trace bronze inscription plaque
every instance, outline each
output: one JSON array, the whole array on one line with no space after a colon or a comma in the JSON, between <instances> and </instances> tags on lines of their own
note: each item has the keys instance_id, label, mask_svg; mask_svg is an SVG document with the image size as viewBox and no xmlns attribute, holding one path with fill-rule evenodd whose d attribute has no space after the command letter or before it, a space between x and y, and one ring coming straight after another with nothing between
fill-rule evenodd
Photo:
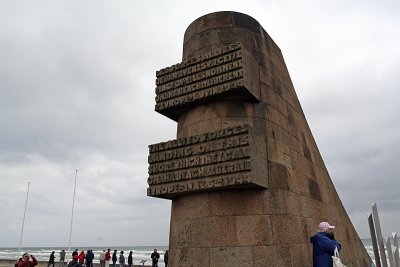
<instances>
[{"instance_id":1,"label":"bronze inscription plaque","mask_svg":"<svg viewBox=\"0 0 400 267\"><path fill-rule=\"evenodd\" d=\"M194 104L207 100L231 94L244 97L256 101L260 101L258 70L258 65L247 51L242 47L241 43L236 43L223 47L186 61L167 67L156 72L156 101L155 110L160 113L172 119L177 121L179 115Z\"/></svg>"},{"instance_id":2,"label":"bronze inscription plaque","mask_svg":"<svg viewBox=\"0 0 400 267\"><path fill-rule=\"evenodd\" d=\"M150 196L165 198L173 198L179 195L198 191L211 190L234 187L257 187L266 188L268 179L266 163L265 139L258 135L247 125L243 124L220 130L151 145L149 147L149 158L148 181L149 187L147 193Z\"/></svg>"}]
</instances>

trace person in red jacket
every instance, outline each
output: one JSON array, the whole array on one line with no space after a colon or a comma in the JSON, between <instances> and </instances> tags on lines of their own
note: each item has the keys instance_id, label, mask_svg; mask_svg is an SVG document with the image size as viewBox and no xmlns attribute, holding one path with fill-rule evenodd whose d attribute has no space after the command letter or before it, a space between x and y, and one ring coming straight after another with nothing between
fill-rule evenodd
<instances>
[{"instance_id":1,"label":"person in red jacket","mask_svg":"<svg viewBox=\"0 0 400 267\"><path fill-rule=\"evenodd\" d=\"M109 262L111 258L110 249L111 248L108 248L106 253L105 254L105 266L108 267L109 267Z\"/></svg>"},{"instance_id":2,"label":"person in red jacket","mask_svg":"<svg viewBox=\"0 0 400 267\"><path fill-rule=\"evenodd\" d=\"M84 251L81 251L78 257L78 260L80 264L83 264L85 259L85 255Z\"/></svg>"},{"instance_id":3,"label":"person in red jacket","mask_svg":"<svg viewBox=\"0 0 400 267\"><path fill-rule=\"evenodd\" d=\"M18 263L18 267L32 267L37 265L38 263L36 259L33 255L29 255L28 253L24 253L22 258L20 258ZM33 260L29 260L30 257Z\"/></svg>"}]
</instances>

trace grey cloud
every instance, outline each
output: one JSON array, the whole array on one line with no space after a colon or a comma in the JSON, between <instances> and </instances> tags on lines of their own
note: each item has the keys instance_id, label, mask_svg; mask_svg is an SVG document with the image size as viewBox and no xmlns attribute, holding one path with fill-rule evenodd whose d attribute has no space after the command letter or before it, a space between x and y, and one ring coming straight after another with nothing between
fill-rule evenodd
<instances>
[{"instance_id":1,"label":"grey cloud","mask_svg":"<svg viewBox=\"0 0 400 267\"><path fill-rule=\"evenodd\" d=\"M0 213L6 215L0 217L0 246L15 246L20 231L27 181L32 183L23 244L42 246L65 245L68 239L75 168L79 170L73 236L73 245L141 245L168 244L170 201L146 197L147 161L147 145L173 139L176 133L176 123L154 112L154 89L155 71L181 61L183 35L186 28L195 18L217 10L234 10L249 14L261 23L281 48L311 129L340 196L361 236L369 236L364 216L372 201L377 201L385 219L385 229L398 230L392 221L399 213L397 187L399 132L398 114L399 58L398 50L400 22L390 1L380 2L379 6L371 1L351 5L346 1L338 1L328 9L323 2L300 3L289 1L259 3L252 1L241 4L226 2L208 4L193 2L193 9L182 2L90 2L41 1L33 3L6 0L0 3L0 122Z\"/></svg>"}]
</instances>

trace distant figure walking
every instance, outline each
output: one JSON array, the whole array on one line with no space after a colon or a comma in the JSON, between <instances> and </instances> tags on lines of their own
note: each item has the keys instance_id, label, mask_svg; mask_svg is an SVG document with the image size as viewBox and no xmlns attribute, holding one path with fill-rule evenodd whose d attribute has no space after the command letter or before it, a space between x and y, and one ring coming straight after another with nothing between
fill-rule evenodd
<instances>
[{"instance_id":1,"label":"distant figure walking","mask_svg":"<svg viewBox=\"0 0 400 267\"><path fill-rule=\"evenodd\" d=\"M59 254L60 254L59 265L59 267L64 267L65 265L65 257L66 253L64 249L62 250L61 250Z\"/></svg>"},{"instance_id":2,"label":"distant figure walking","mask_svg":"<svg viewBox=\"0 0 400 267\"><path fill-rule=\"evenodd\" d=\"M124 267L125 263L125 258L123 254L125 252L121 251L119 257L119 261L120 267Z\"/></svg>"},{"instance_id":3,"label":"distant figure walking","mask_svg":"<svg viewBox=\"0 0 400 267\"><path fill-rule=\"evenodd\" d=\"M108 267L109 267L109 262L111 258L110 249L108 248L106 253L105 254L105 266Z\"/></svg>"},{"instance_id":4,"label":"distant figure walking","mask_svg":"<svg viewBox=\"0 0 400 267\"><path fill-rule=\"evenodd\" d=\"M116 267L117 257L117 250L114 250L112 257L112 261L113 263L112 267Z\"/></svg>"},{"instance_id":5,"label":"distant figure walking","mask_svg":"<svg viewBox=\"0 0 400 267\"><path fill-rule=\"evenodd\" d=\"M168 256L169 251L167 250L166 250L164 255L164 259L165 267L168 267L168 258L169 254Z\"/></svg>"},{"instance_id":6,"label":"distant figure walking","mask_svg":"<svg viewBox=\"0 0 400 267\"><path fill-rule=\"evenodd\" d=\"M133 258L132 253L134 252L130 251L128 257L128 267L132 267L133 262Z\"/></svg>"},{"instance_id":7,"label":"distant figure walking","mask_svg":"<svg viewBox=\"0 0 400 267\"><path fill-rule=\"evenodd\" d=\"M49 267L51 265L54 267L55 260L55 256L54 255L55 251L52 251L52 253L50 255L47 267Z\"/></svg>"},{"instance_id":8,"label":"distant figure walking","mask_svg":"<svg viewBox=\"0 0 400 267\"><path fill-rule=\"evenodd\" d=\"M160 257L160 256L156 249L153 250L155 251L151 254L152 262L152 267L158 267L158 261Z\"/></svg>"},{"instance_id":9,"label":"distant figure walking","mask_svg":"<svg viewBox=\"0 0 400 267\"><path fill-rule=\"evenodd\" d=\"M104 251L100 252L99 259L100 263L100 267L105 267L105 255L106 253L104 249L102 250Z\"/></svg>"},{"instance_id":10,"label":"distant figure walking","mask_svg":"<svg viewBox=\"0 0 400 267\"><path fill-rule=\"evenodd\" d=\"M24 253L22 257L22 258L19 259L17 266L20 267L33 267L39 264L34 256L27 253ZM32 260L29 259L31 258Z\"/></svg>"},{"instance_id":11,"label":"distant figure walking","mask_svg":"<svg viewBox=\"0 0 400 267\"><path fill-rule=\"evenodd\" d=\"M313 245L313 267L332 267L333 265L332 257L334 254L335 247L340 251L341 247L340 243L336 241L333 231L332 231L335 227L326 222L320 222L318 232L310 238L310 241Z\"/></svg>"}]
</instances>

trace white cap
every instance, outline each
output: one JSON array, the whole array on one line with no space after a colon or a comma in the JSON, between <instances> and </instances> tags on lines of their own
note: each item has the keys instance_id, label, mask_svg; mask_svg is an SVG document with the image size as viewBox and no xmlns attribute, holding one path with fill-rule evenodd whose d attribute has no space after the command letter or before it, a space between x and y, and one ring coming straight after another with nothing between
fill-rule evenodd
<instances>
[{"instance_id":1,"label":"white cap","mask_svg":"<svg viewBox=\"0 0 400 267\"><path fill-rule=\"evenodd\" d=\"M331 225L327 222L321 222L319 225L319 230L320 232L324 232L328 230L329 229L333 229L336 227L332 225Z\"/></svg>"}]
</instances>

